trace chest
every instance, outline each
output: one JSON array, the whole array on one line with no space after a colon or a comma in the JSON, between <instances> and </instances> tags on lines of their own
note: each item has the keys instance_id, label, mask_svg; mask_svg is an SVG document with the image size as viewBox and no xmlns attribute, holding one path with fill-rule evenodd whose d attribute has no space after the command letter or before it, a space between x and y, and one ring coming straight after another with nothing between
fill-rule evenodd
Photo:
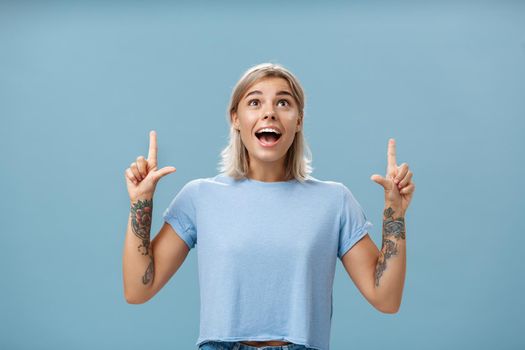
<instances>
[{"instance_id":1,"label":"chest","mask_svg":"<svg viewBox=\"0 0 525 350\"><path fill-rule=\"evenodd\" d=\"M331 254L337 249L339 222L339 207L337 202L331 198L313 198L306 193L299 193L268 192L253 194L249 193L235 196L226 195L212 198L208 198L200 203L197 214L197 239L198 249L205 252L235 257L237 262L246 259L258 259L263 263L269 263L286 257L300 261L311 260L317 256Z\"/></svg>"}]
</instances>

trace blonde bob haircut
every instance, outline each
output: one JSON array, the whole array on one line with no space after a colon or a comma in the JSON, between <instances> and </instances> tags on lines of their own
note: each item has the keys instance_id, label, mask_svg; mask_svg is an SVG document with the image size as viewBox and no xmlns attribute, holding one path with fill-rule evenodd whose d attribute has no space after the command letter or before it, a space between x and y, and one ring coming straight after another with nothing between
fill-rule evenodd
<instances>
[{"instance_id":1,"label":"blonde bob haircut","mask_svg":"<svg viewBox=\"0 0 525 350\"><path fill-rule=\"evenodd\" d=\"M221 160L218 168L221 174L226 174L238 180L246 177L249 169L249 155L247 150L241 139L240 130L235 129L232 124L232 114L237 110L239 102L249 88L263 78L272 77L278 77L286 79L291 89L294 98L299 110L299 118L304 119L305 96L302 88L297 78L288 70L279 64L269 63L262 63L249 68L242 76L235 86L232 92L226 118L230 125L229 142L227 146L221 151ZM311 165L312 155L303 133L304 127L304 122L300 130L296 132L294 140L289 149L285 157L285 171L286 181L295 179L301 182L312 178L310 175L313 169Z\"/></svg>"}]
</instances>

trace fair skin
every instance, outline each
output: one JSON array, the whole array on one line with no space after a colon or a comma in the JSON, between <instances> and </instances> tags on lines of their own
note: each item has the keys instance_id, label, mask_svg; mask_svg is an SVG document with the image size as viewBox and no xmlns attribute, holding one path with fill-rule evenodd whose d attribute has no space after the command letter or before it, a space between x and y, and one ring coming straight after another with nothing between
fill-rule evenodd
<instances>
[{"instance_id":1,"label":"fair skin","mask_svg":"<svg viewBox=\"0 0 525 350\"><path fill-rule=\"evenodd\" d=\"M232 126L240 131L242 141L248 151L249 157L249 167L248 178L266 182L285 181L285 156L302 124L302 119L296 102L292 96L292 91L284 78L268 77L260 80L251 86L240 100L236 112L232 113ZM282 133L276 146L267 148L261 146L255 135L255 131L264 126L273 126L278 128Z\"/></svg>"},{"instance_id":2,"label":"fair skin","mask_svg":"<svg viewBox=\"0 0 525 350\"><path fill-rule=\"evenodd\" d=\"M125 178L130 201L130 214L128 221L123 252L123 271L124 293L127 302L134 304L142 304L152 298L168 281L172 277L182 264L189 252L189 248L168 223L164 223L161 229L150 243L150 232L152 220L154 191L159 180L163 177L176 171L176 168L170 166L159 169L157 161L157 136L155 131L151 131L150 135L148 157L138 156L134 162L125 171Z\"/></svg>"},{"instance_id":3,"label":"fair skin","mask_svg":"<svg viewBox=\"0 0 525 350\"><path fill-rule=\"evenodd\" d=\"M364 297L377 309L385 313L396 313L400 307L405 277L406 267L405 214L412 199L415 188L415 184L411 181L413 174L409 169L408 164L404 163L398 166L396 160L396 145L394 139L389 139L387 154L387 168L385 177L375 174L370 178L383 187L385 194L385 202L383 216L382 249L378 250L375 244L367 234L349 250L341 259L348 274Z\"/></svg>"},{"instance_id":4,"label":"fair skin","mask_svg":"<svg viewBox=\"0 0 525 350\"><path fill-rule=\"evenodd\" d=\"M157 143L156 134L153 130L150 134L150 145L148 159L139 156L125 172L126 180L131 203L131 215L128 221L123 258L124 291L128 303L141 304L152 298L179 269L189 252L189 248L169 224L165 223L150 244L149 237L154 189L160 178L175 171L174 167L157 168ZM406 163L397 166L395 141L390 138L387 153L387 169L385 178L375 174L370 178L384 188L385 204L383 227L383 246L380 251L367 234L342 257L342 262L348 274L362 294L375 308L386 313L396 313L400 306L406 267L406 253L404 218L415 189L415 184L411 181L413 174ZM284 158L302 124L296 102L285 92L291 93L287 81L281 78L269 78L261 80L248 89L232 118L232 123L241 133L241 138L249 152L250 164L249 177L260 181L284 181ZM283 132L279 143L273 148L261 148L254 134L258 128L269 125L277 127ZM261 342L242 342L254 346L275 346L289 344L276 340Z\"/></svg>"}]
</instances>

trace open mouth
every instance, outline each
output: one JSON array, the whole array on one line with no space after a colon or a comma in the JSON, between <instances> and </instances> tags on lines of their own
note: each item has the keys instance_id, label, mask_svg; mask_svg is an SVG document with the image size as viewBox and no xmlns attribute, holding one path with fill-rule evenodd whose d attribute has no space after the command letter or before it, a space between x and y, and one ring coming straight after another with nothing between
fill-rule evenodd
<instances>
[{"instance_id":1,"label":"open mouth","mask_svg":"<svg viewBox=\"0 0 525 350\"><path fill-rule=\"evenodd\" d=\"M281 135L274 132L269 132L265 131L265 132L256 133L255 135L259 140L262 145L266 146L270 146L276 144L279 139L280 139Z\"/></svg>"}]
</instances>

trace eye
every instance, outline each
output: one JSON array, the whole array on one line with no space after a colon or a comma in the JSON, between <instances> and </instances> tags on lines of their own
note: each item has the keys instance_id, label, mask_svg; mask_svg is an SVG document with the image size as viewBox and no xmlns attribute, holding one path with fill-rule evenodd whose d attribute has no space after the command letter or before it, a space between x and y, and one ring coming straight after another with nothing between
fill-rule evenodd
<instances>
[{"instance_id":1,"label":"eye","mask_svg":"<svg viewBox=\"0 0 525 350\"><path fill-rule=\"evenodd\" d=\"M257 102L258 104L259 100L257 99L253 99L249 101L248 104L250 106L255 106L251 103L253 102Z\"/></svg>"},{"instance_id":2,"label":"eye","mask_svg":"<svg viewBox=\"0 0 525 350\"><path fill-rule=\"evenodd\" d=\"M289 101L285 99L280 99L278 103L285 102L286 104L284 105L289 106L290 105Z\"/></svg>"}]
</instances>

